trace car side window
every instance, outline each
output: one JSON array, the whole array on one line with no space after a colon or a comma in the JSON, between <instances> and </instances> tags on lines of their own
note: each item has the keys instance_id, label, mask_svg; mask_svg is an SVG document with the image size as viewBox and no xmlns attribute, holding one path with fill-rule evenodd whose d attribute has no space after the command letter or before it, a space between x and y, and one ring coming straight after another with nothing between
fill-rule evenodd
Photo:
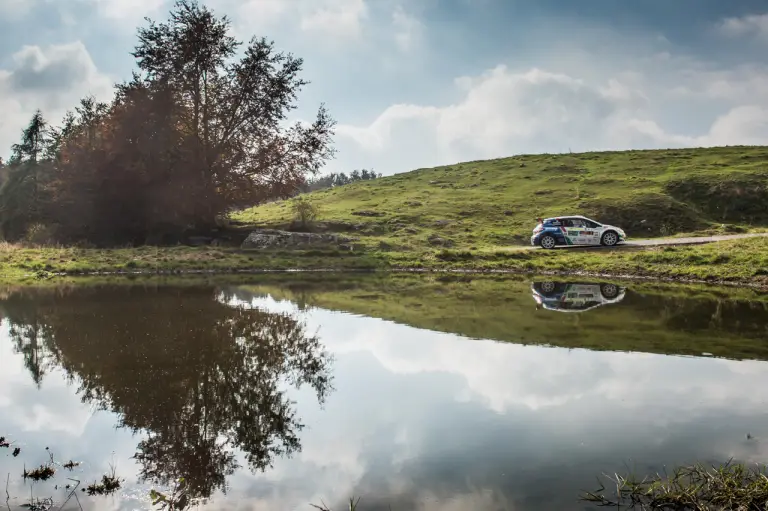
<instances>
[{"instance_id":1,"label":"car side window","mask_svg":"<svg viewBox=\"0 0 768 511\"><path fill-rule=\"evenodd\" d=\"M561 221L561 225L565 227L573 227L573 221L570 219L562 219Z\"/></svg>"},{"instance_id":2,"label":"car side window","mask_svg":"<svg viewBox=\"0 0 768 511\"><path fill-rule=\"evenodd\" d=\"M587 227L593 229L597 228L598 226L598 224L594 222L590 221L585 221L586 228Z\"/></svg>"},{"instance_id":3,"label":"car side window","mask_svg":"<svg viewBox=\"0 0 768 511\"><path fill-rule=\"evenodd\" d=\"M581 228L585 227L585 224L583 220L579 219L573 219L572 221L571 219L572 226L577 228Z\"/></svg>"}]
</instances>

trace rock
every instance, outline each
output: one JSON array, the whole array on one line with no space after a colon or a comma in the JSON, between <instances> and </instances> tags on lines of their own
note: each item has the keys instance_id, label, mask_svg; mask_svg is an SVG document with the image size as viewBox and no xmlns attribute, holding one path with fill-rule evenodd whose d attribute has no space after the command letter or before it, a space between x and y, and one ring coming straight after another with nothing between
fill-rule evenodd
<instances>
[{"instance_id":1,"label":"rock","mask_svg":"<svg viewBox=\"0 0 768 511\"><path fill-rule=\"evenodd\" d=\"M380 217L385 215L383 213L369 210L362 210L360 211L354 211L351 213L352 215L368 217Z\"/></svg>"},{"instance_id":2,"label":"rock","mask_svg":"<svg viewBox=\"0 0 768 511\"><path fill-rule=\"evenodd\" d=\"M434 234L429 236L428 240L429 244L433 246L451 247L454 245L454 241L450 239L441 237Z\"/></svg>"},{"instance_id":3,"label":"rock","mask_svg":"<svg viewBox=\"0 0 768 511\"><path fill-rule=\"evenodd\" d=\"M520 163L519 167L522 168L526 167L526 164L524 163Z\"/></svg>"},{"instance_id":4,"label":"rock","mask_svg":"<svg viewBox=\"0 0 768 511\"><path fill-rule=\"evenodd\" d=\"M240 247L244 249L292 248L303 248L311 246L317 246L342 245L354 240L353 239L332 234L323 234L300 232L294 232L266 229L252 231Z\"/></svg>"},{"instance_id":5,"label":"rock","mask_svg":"<svg viewBox=\"0 0 768 511\"><path fill-rule=\"evenodd\" d=\"M409 201L404 203L406 206L413 207L418 207L423 205L421 202L417 201Z\"/></svg>"},{"instance_id":6,"label":"rock","mask_svg":"<svg viewBox=\"0 0 768 511\"><path fill-rule=\"evenodd\" d=\"M502 213L506 216L512 216L514 215L514 211L508 210L506 210Z\"/></svg>"},{"instance_id":7,"label":"rock","mask_svg":"<svg viewBox=\"0 0 768 511\"><path fill-rule=\"evenodd\" d=\"M190 236L187 240L188 244L192 246L200 246L207 245L211 244L214 240L214 238L206 236Z\"/></svg>"},{"instance_id":8,"label":"rock","mask_svg":"<svg viewBox=\"0 0 768 511\"><path fill-rule=\"evenodd\" d=\"M438 220L434 222L435 227L436 226L441 227L449 225L451 223L450 220Z\"/></svg>"}]
</instances>

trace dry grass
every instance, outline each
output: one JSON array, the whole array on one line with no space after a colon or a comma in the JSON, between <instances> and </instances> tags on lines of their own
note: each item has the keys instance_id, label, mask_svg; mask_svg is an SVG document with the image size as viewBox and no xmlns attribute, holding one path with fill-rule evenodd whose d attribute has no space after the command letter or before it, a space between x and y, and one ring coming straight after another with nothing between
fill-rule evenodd
<instances>
[{"instance_id":1,"label":"dry grass","mask_svg":"<svg viewBox=\"0 0 768 511\"><path fill-rule=\"evenodd\" d=\"M596 505L629 509L691 511L730 510L738 511L765 510L768 505L768 477L765 466L746 467L746 466L729 462L721 466L706 467L700 464L677 468L671 475L659 474L639 480L634 476L623 477L617 474L610 476L604 476L608 486L601 482L601 488L593 492L586 492L580 498Z\"/></svg>"}]
</instances>

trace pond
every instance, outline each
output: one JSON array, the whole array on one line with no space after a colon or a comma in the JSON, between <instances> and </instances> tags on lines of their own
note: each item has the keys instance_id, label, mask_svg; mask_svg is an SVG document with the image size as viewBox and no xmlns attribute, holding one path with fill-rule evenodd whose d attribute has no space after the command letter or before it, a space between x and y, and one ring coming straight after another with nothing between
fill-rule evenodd
<instances>
[{"instance_id":1,"label":"pond","mask_svg":"<svg viewBox=\"0 0 768 511\"><path fill-rule=\"evenodd\" d=\"M88 282L80 286L0 289L0 437L0 470L11 510L34 504L40 509L152 509L151 489L203 509L312 510L311 503L346 510L350 497L360 497L359 510L590 510L579 494L597 487L596 477L606 472L649 474L679 464L728 461L765 462L768 445L768 296L749 290L655 285L647 283L563 281L532 277L339 276L324 274L266 276L224 280L136 281L130 284ZM113 473L122 482L119 491L103 497L81 490ZM47 481L26 480L21 474L42 465L56 471Z\"/></svg>"}]
</instances>

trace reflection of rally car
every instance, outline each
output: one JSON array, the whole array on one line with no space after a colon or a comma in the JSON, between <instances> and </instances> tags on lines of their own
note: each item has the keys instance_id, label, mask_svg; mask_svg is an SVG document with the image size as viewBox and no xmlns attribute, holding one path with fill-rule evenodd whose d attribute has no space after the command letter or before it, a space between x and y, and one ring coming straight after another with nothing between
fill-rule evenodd
<instances>
[{"instance_id":1,"label":"reflection of rally car","mask_svg":"<svg viewBox=\"0 0 768 511\"><path fill-rule=\"evenodd\" d=\"M531 287L533 297L537 305L549 310L555 310L563 312L580 312L608 304L620 302L625 296L625 288L609 283L578 283L545 281L543 282L534 282Z\"/></svg>"},{"instance_id":2,"label":"reflection of rally car","mask_svg":"<svg viewBox=\"0 0 768 511\"><path fill-rule=\"evenodd\" d=\"M613 246L627 238L624 231L617 227L600 223L582 216L566 216L546 219L539 219L538 225L534 228L530 243L535 246L539 245L544 248L551 249L558 245L596 245Z\"/></svg>"}]
</instances>

